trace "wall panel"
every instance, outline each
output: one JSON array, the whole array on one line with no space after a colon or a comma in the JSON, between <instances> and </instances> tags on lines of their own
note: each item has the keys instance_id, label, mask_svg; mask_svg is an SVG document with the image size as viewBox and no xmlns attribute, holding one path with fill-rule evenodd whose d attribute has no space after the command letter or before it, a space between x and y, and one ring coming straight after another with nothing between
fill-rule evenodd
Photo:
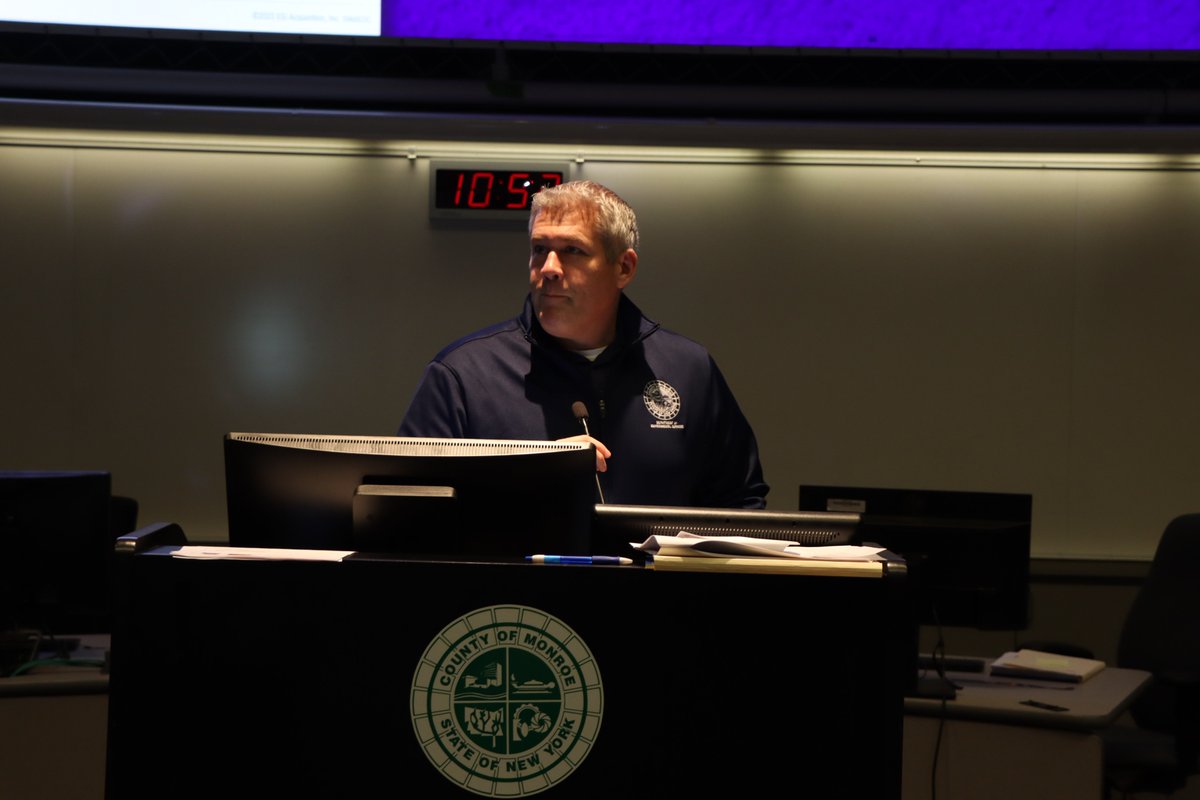
<instances>
[{"instance_id":1,"label":"wall panel","mask_svg":"<svg viewBox=\"0 0 1200 800\"><path fill-rule=\"evenodd\" d=\"M643 230L642 261L630 295L654 318L709 345L757 430L775 508L795 508L799 482L1034 493L1034 549L1038 555L1146 559L1170 516L1200 508L1197 436L1194 308L1200 282L1193 257L1200 242L1190 212L1200 195L1200 174L1187 170L1015 165L983 157L955 165L862 156L806 162L765 153L718 158L675 150L647 157L586 157L577 171L616 188L638 209ZM116 491L140 498L143 521L176 520L197 540L225 538L221 435L232 430L391 434L428 357L457 335L516 313L524 294L526 245L521 227L431 226L427 214L428 159L364 145L306 149L287 144L146 145L132 135L95 146L74 141L30 143L0 136L0 234L5 244L0 320L8 387L1 398L5 468L111 468Z\"/></svg>"}]
</instances>

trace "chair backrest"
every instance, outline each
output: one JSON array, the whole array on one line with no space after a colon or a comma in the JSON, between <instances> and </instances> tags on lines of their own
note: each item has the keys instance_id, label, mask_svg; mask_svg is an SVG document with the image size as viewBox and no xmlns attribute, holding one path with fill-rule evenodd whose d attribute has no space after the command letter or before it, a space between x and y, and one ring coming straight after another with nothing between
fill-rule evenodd
<instances>
[{"instance_id":1,"label":"chair backrest","mask_svg":"<svg viewBox=\"0 0 1200 800\"><path fill-rule=\"evenodd\" d=\"M135 498L117 495L113 495L110 499L109 517L110 531L114 538L131 532L137 529L137 522L139 507L138 502Z\"/></svg>"},{"instance_id":2,"label":"chair backrest","mask_svg":"<svg viewBox=\"0 0 1200 800\"><path fill-rule=\"evenodd\" d=\"M1138 592L1127 616L1118 642L1117 663L1120 667L1146 670L1160 677L1173 673L1200 673L1200 512L1176 517L1167 526L1159 542L1147 578ZM1182 722L1186 727L1200 725L1200 721L1180 719L1179 694L1164 681L1155 681L1130 710L1138 726L1163 731L1177 731Z\"/></svg>"}]
</instances>

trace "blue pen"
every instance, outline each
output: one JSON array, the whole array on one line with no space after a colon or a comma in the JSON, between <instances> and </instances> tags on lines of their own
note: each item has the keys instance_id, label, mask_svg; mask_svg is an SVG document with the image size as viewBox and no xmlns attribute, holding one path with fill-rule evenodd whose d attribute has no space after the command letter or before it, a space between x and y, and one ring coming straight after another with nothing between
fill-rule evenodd
<instances>
[{"instance_id":1,"label":"blue pen","mask_svg":"<svg viewBox=\"0 0 1200 800\"><path fill-rule=\"evenodd\" d=\"M526 556L526 560L534 563L588 565L604 564L621 565L628 565L633 563L632 559L623 557L609 556L587 556L553 555L535 554L537 555Z\"/></svg>"}]
</instances>

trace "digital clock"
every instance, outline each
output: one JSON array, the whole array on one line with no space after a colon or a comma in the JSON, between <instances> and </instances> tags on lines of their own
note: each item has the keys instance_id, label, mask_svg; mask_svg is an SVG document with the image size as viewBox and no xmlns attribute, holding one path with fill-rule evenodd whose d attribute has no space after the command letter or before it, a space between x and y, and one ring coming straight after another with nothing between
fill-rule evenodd
<instances>
[{"instance_id":1,"label":"digital clock","mask_svg":"<svg viewBox=\"0 0 1200 800\"><path fill-rule=\"evenodd\" d=\"M430 216L434 218L465 219L527 219L533 195L543 188L559 185L566 180L567 164L553 164L510 165L500 168L478 165L449 164L434 162L430 166L431 184Z\"/></svg>"}]
</instances>

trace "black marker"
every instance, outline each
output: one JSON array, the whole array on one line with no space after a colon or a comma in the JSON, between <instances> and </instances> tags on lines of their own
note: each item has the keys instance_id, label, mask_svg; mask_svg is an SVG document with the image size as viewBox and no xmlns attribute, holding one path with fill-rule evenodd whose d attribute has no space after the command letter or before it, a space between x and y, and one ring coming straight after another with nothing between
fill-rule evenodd
<instances>
[{"instance_id":1,"label":"black marker","mask_svg":"<svg viewBox=\"0 0 1200 800\"><path fill-rule=\"evenodd\" d=\"M1069 708L1049 703L1047 703L1031 699L1020 701L1020 704L1029 706L1045 710L1060 712L1068 711Z\"/></svg>"}]
</instances>

